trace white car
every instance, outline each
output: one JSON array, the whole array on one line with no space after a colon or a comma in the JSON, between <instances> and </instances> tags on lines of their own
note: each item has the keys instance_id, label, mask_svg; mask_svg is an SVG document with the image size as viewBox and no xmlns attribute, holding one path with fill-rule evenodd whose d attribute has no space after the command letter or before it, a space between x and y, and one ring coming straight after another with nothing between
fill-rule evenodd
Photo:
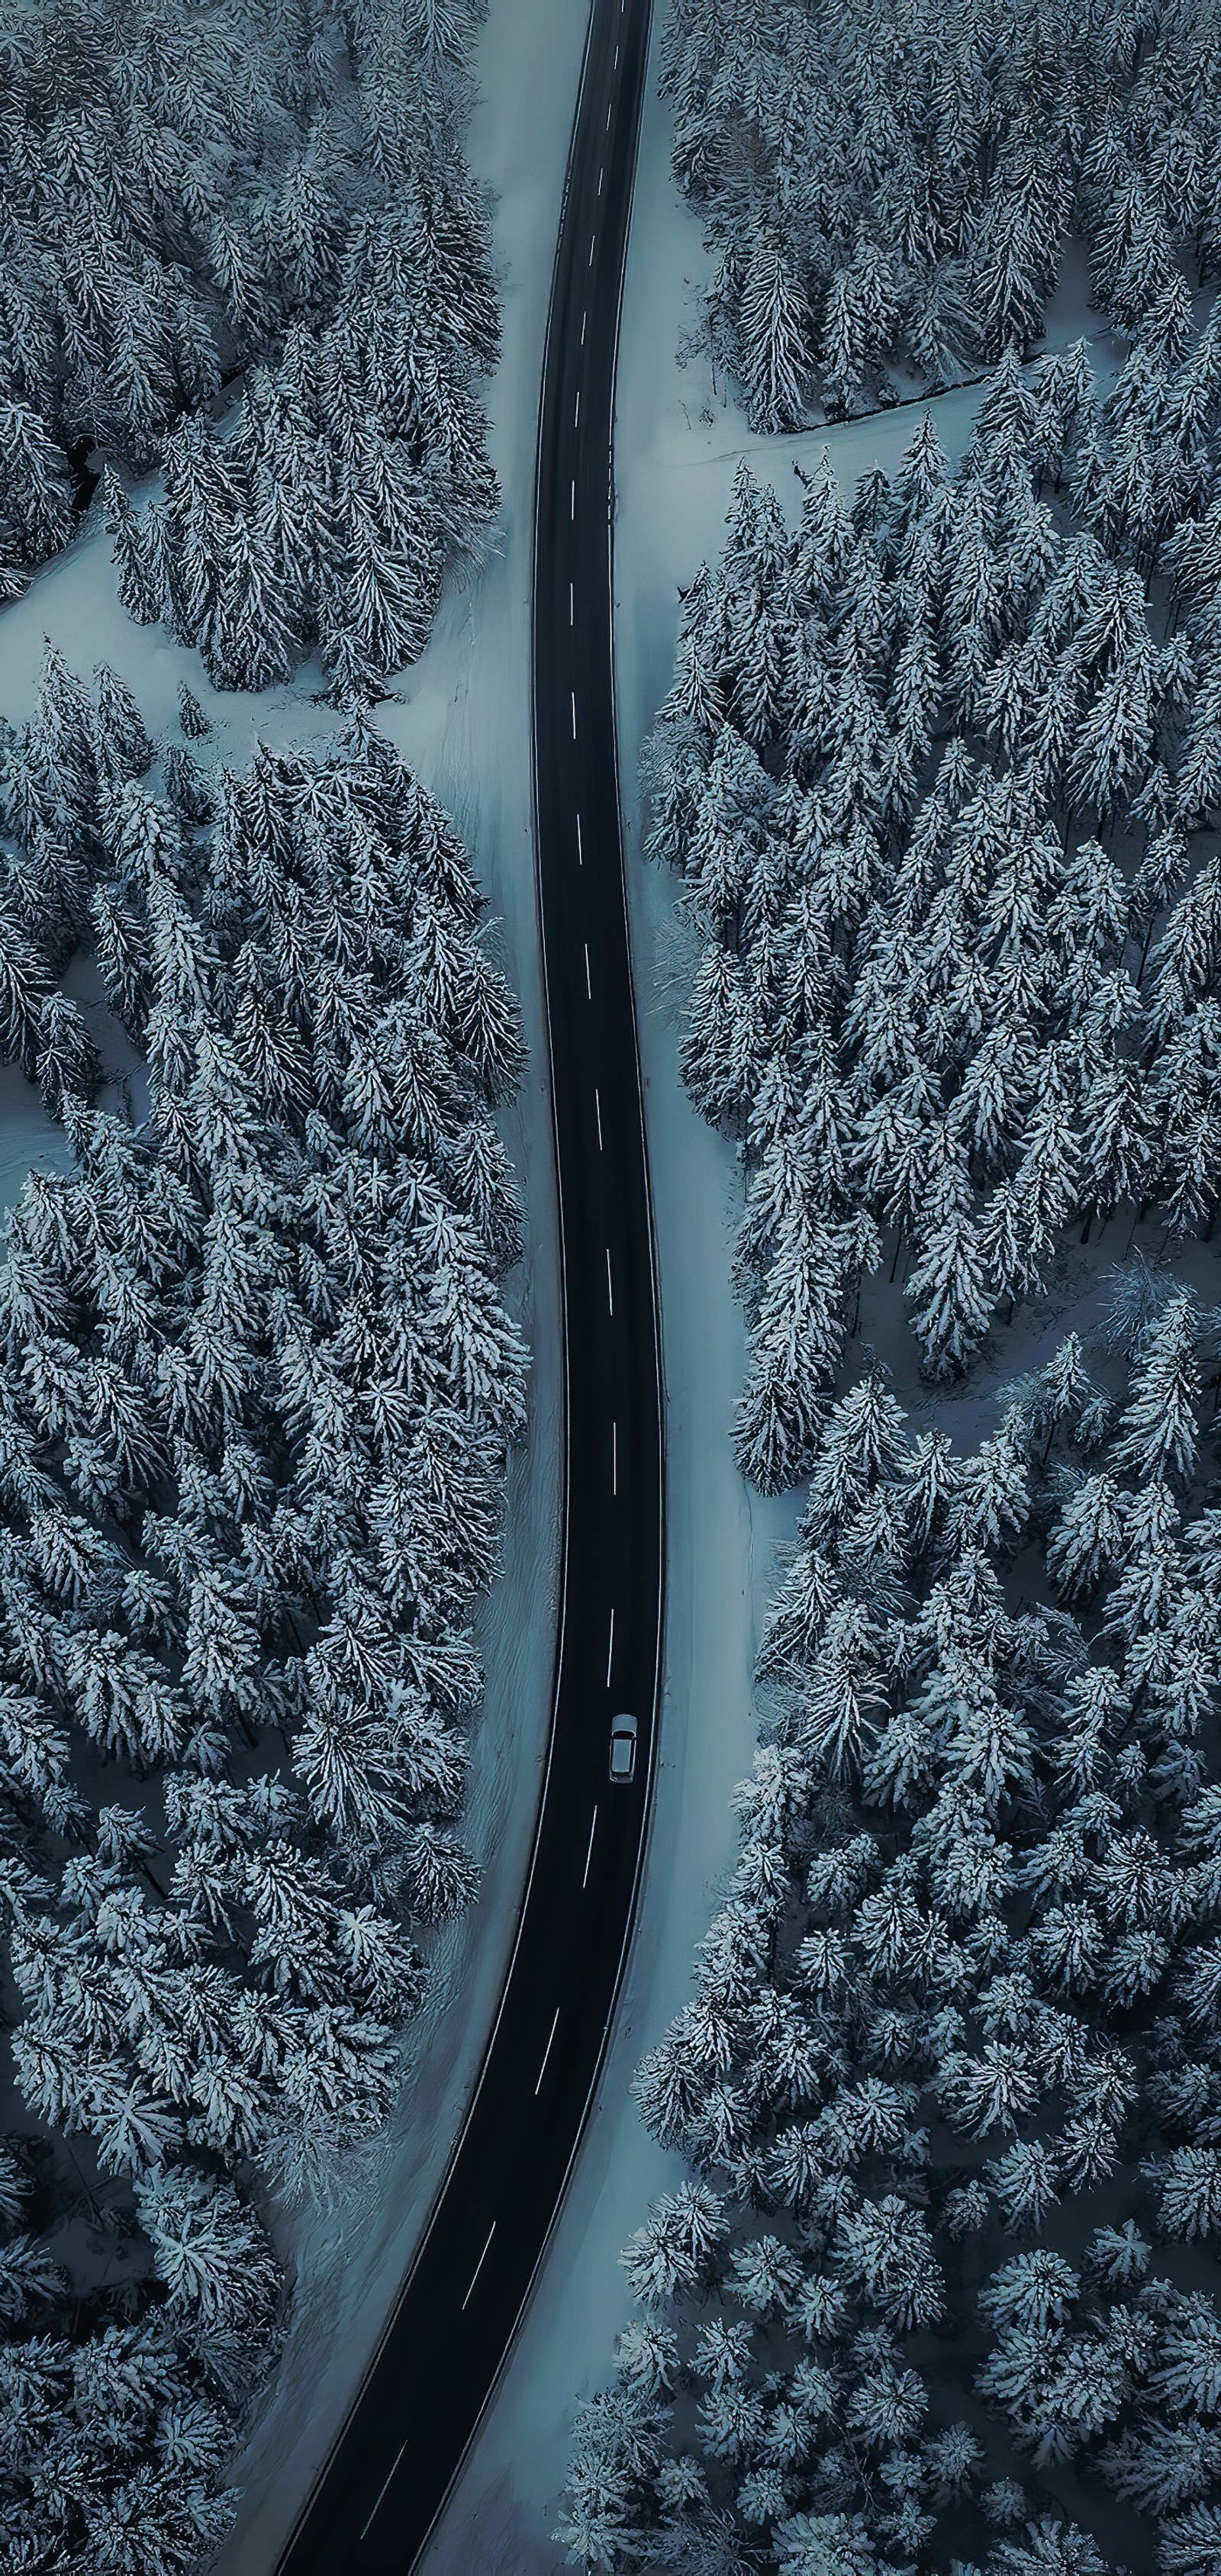
<instances>
[{"instance_id":1,"label":"white car","mask_svg":"<svg viewBox=\"0 0 1221 2576\"><path fill-rule=\"evenodd\" d=\"M636 1718L630 1714L619 1714L613 1719L610 1742L609 1775L612 1782L624 1785L630 1784L634 1777L638 1728Z\"/></svg>"}]
</instances>

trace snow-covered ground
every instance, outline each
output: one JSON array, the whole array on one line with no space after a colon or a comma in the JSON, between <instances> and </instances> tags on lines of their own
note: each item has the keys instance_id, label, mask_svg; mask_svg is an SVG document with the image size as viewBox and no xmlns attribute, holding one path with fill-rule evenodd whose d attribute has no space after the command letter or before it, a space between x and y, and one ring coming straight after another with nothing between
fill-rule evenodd
<instances>
[{"instance_id":1,"label":"snow-covered ground","mask_svg":"<svg viewBox=\"0 0 1221 2576\"><path fill-rule=\"evenodd\" d=\"M485 1869L479 1903L443 1935L432 2004L413 2035L411 2075L373 2187L328 2219L307 2215L279 2223L276 2234L298 2277L294 2321L281 2371L234 2476L246 2489L238 2524L216 2563L225 2576L267 2576L362 2371L443 2169L491 2022L525 1874L549 1711L554 1650L558 1512L558 1268L532 851L528 645L535 430L547 302L584 32L583 14L566 0L493 0L474 66L479 99L469 134L469 160L496 197L494 231L504 293L504 357L488 396L492 454L503 488L502 542L474 583L447 592L429 648L378 720L455 818L491 900L503 962L521 998L532 1057L520 1099L503 1117L505 1140L526 1192L526 1257L506 1293L532 1347L529 1442L510 1470L504 1570L479 1622L489 1681L476 1741L465 1830ZM259 734L272 741L331 730L334 712L309 700L318 672L257 698L216 696L194 653L128 621L118 603L106 535L92 527L0 619L0 713L17 722L32 708L45 635L80 673L108 660L131 684L151 729L177 736L177 687L184 678L215 720L221 754L240 763ZM63 1162L64 1140L18 1072L0 1068L0 1209L13 1202L30 1161Z\"/></svg>"},{"instance_id":2,"label":"snow-covered ground","mask_svg":"<svg viewBox=\"0 0 1221 2576\"><path fill-rule=\"evenodd\" d=\"M669 1441L669 1545L666 1683L656 1812L639 1925L621 2011L588 2139L513 2363L428 2557L431 2576L543 2576L563 2555L551 2541L574 2404L604 2378L627 2297L616 2254L667 2168L638 2123L628 2094L633 2069L686 1995L692 1950L734 1849L729 1794L751 1759L750 1670L758 1627L796 1506L749 1498L732 1465L728 1432L742 1369L743 1327L728 1286L728 1253L742 1192L734 1153L699 1120L677 1081L670 884L640 863L635 758L671 675L679 586L720 544L734 466L745 452L793 509L801 497L790 467L828 445L846 484L873 461L892 468L916 426L912 410L780 441L751 436L737 408L713 398L706 367L674 360L707 267L698 227L669 180L669 115L652 96L646 106L622 335L617 466L617 658L631 905L662 1284ZM553 1657L558 1401L554 1216L530 829L528 640L534 442L545 316L585 14L564 0L494 0L478 49L470 160L498 198L493 226L504 275L505 355L490 394L493 455L503 485L503 546L468 589L447 594L429 650L379 720L455 816L503 925L504 960L522 1000L533 1063L504 1134L527 1191L527 1257L508 1292L532 1345L531 1436L509 1484L505 1570L481 1622L489 1685L472 1774L469 1834L486 1867L480 1904L446 1934L433 2002L376 2185L331 2219L299 2219L279 2232L299 2275L295 2323L277 2386L236 2472L247 2492L235 2533L216 2563L221 2576L266 2576L359 2375L443 2167L498 1991L533 1820ZM0 620L0 713L18 720L32 705L45 633L83 673L105 658L131 682L151 727L172 732L182 677L218 721L223 754L241 760L254 739L324 731L335 721L302 684L255 699L217 698L193 654L128 621L118 607L106 539L83 535ZM62 1137L18 1073L0 1068L0 1208L12 1202L30 1160L62 1161ZM938 426L951 452L965 437L979 396L962 391L937 402ZM1048 340L1072 336L1071 290Z\"/></svg>"}]
</instances>

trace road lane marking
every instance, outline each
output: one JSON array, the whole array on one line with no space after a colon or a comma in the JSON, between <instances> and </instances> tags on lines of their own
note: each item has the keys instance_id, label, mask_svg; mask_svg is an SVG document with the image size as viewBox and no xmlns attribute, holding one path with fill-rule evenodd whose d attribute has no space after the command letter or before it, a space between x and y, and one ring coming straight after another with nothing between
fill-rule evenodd
<instances>
[{"instance_id":1,"label":"road lane marking","mask_svg":"<svg viewBox=\"0 0 1221 2576\"><path fill-rule=\"evenodd\" d=\"M570 627L574 625L575 619L574 584L570 580Z\"/></svg>"},{"instance_id":2,"label":"road lane marking","mask_svg":"<svg viewBox=\"0 0 1221 2576\"><path fill-rule=\"evenodd\" d=\"M581 390L579 386L576 393L574 417L574 428L579 425L579 419Z\"/></svg>"},{"instance_id":3,"label":"road lane marking","mask_svg":"<svg viewBox=\"0 0 1221 2576\"><path fill-rule=\"evenodd\" d=\"M617 1419L612 1424L612 1487L613 1495L617 1496Z\"/></svg>"},{"instance_id":4,"label":"road lane marking","mask_svg":"<svg viewBox=\"0 0 1221 2576\"><path fill-rule=\"evenodd\" d=\"M592 997L588 943L584 942L584 948L585 970L587 990L587 998L591 1001Z\"/></svg>"},{"instance_id":5,"label":"road lane marking","mask_svg":"<svg viewBox=\"0 0 1221 2576\"><path fill-rule=\"evenodd\" d=\"M362 2543L368 2533L395 2474L407 2446L407 2439L405 2438L398 2451L359 2536Z\"/></svg>"},{"instance_id":6,"label":"road lane marking","mask_svg":"<svg viewBox=\"0 0 1221 2576\"><path fill-rule=\"evenodd\" d=\"M615 1615L615 1608L612 1604L610 1615L610 1623L607 1668L607 1675L606 1688L610 1689L613 1658Z\"/></svg>"},{"instance_id":7,"label":"road lane marking","mask_svg":"<svg viewBox=\"0 0 1221 2576\"><path fill-rule=\"evenodd\" d=\"M613 68L617 69L619 61L620 47L616 44L614 55Z\"/></svg>"},{"instance_id":8,"label":"road lane marking","mask_svg":"<svg viewBox=\"0 0 1221 2576\"><path fill-rule=\"evenodd\" d=\"M614 1311L613 1300L613 1287L609 1246L606 1251L606 1259L608 1290L608 1304L610 1314L613 1318Z\"/></svg>"},{"instance_id":9,"label":"road lane marking","mask_svg":"<svg viewBox=\"0 0 1221 2576\"><path fill-rule=\"evenodd\" d=\"M467 2292L462 2303L462 2312L464 2312L473 2293L482 2266L493 2237L497 2223L494 2219L478 2261Z\"/></svg>"},{"instance_id":10,"label":"road lane marking","mask_svg":"<svg viewBox=\"0 0 1221 2576\"><path fill-rule=\"evenodd\" d=\"M573 739L575 742L577 731L575 697L575 691L570 692L572 715L572 731Z\"/></svg>"},{"instance_id":11,"label":"road lane marking","mask_svg":"<svg viewBox=\"0 0 1221 2576\"><path fill-rule=\"evenodd\" d=\"M599 172L597 194L600 198L604 179L604 166Z\"/></svg>"},{"instance_id":12,"label":"road lane marking","mask_svg":"<svg viewBox=\"0 0 1221 2576\"><path fill-rule=\"evenodd\" d=\"M613 109L613 98L608 104L606 124L606 130L609 131Z\"/></svg>"},{"instance_id":13,"label":"road lane marking","mask_svg":"<svg viewBox=\"0 0 1221 2576\"><path fill-rule=\"evenodd\" d=\"M587 312L583 311L582 317L581 336L581 341L580 345L583 347L585 342L587 319Z\"/></svg>"},{"instance_id":14,"label":"road lane marking","mask_svg":"<svg viewBox=\"0 0 1221 2576\"><path fill-rule=\"evenodd\" d=\"M595 1085L595 1104L599 1150L603 1152L603 1141L599 1090Z\"/></svg>"},{"instance_id":15,"label":"road lane marking","mask_svg":"<svg viewBox=\"0 0 1221 2576\"><path fill-rule=\"evenodd\" d=\"M583 866L582 826L579 810L576 816L576 828L578 865Z\"/></svg>"},{"instance_id":16,"label":"road lane marking","mask_svg":"<svg viewBox=\"0 0 1221 2576\"><path fill-rule=\"evenodd\" d=\"M582 1884L583 1890L587 1884L591 1859L598 1812L598 1807L595 1802L591 1824Z\"/></svg>"},{"instance_id":17,"label":"road lane marking","mask_svg":"<svg viewBox=\"0 0 1221 2576\"><path fill-rule=\"evenodd\" d=\"M575 478L571 480L570 493L570 519L575 522Z\"/></svg>"},{"instance_id":18,"label":"road lane marking","mask_svg":"<svg viewBox=\"0 0 1221 2576\"><path fill-rule=\"evenodd\" d=\"M559 2015L559 2007L556 2008L534 2091L536 2098L540 2090L558 2023Z\"/></svg>"},{"instance_id":19,"label":"road lane marking","mask_svg":"<svg viewBox=\"0 0 1221 2576\"><path fill-rule=\"evenodd\" d=\"M596 242L596 230L591 236L590 248L588 266L592 268Z\"/></svg>"}]
</instances>

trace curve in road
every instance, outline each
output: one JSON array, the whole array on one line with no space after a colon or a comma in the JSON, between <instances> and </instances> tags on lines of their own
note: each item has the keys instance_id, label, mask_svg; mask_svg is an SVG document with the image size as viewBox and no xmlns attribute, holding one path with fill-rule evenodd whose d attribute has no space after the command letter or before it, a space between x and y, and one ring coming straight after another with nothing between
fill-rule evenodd
<instances>
[{"instance_id":1,"label":"curve in road","mask_svg":"<svg viewBox=\"0 0 1221 2576\"><path fill-rule=\"evenodd\" d=\"M613 689L612 593L614 388L620 305L649 32L650 0L593 0L554 273L540 411L533 610L536 847L560 1216L566 1403L561 1611L549 1749L525 1896L498 2014L466 2117L419 2248L357 2399L281 2561L281 2576L390 2576L414 2565L448 2496L513 2340L563 2196L603 2059L630 1938L650 1807L660 1666L663 1565L663 1433L657 1293L624 886ZM611 1718L632 1712L639 1728L635 1777L626 1785L609 1779Z\"/></svg>"}]
</instances>

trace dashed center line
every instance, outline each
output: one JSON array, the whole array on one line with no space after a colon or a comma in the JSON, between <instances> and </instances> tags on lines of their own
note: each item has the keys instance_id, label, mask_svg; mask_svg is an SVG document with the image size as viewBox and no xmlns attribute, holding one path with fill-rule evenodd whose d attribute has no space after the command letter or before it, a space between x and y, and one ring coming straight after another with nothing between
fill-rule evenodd
<instances>
[{"instance_id":1,"label":"dashed center line","mask_svg":"<svg viewBox=\"0 0 1221 2576\"><path fill-rule=\"evenodd\" d=\"M559 2019L559 2007L557 2006L554 2015L534 2091L537 2098L542 2083Z\"/></svg>"},{"instance_id":2,"label":"dashed center line","mask_svg":"<svg viewBox=\"0 0 1221 2576\"><path fill-rule=\"evenodd\" d=\"M576 831L578 864L583 867L582 823L579 811L576 816Z\"/></svg>"},{"instance_id":3,"label":"dashed center line","mask_svg":"<svg viewBox=\"0 0 1221 2576\"><path fill-rule=\"evenodd\" d=\"M587 997L591 1002L592 996L588 943L584 942L584 949L585 971L587 991Z\"/></svg>"},{"instance_id":4,"label":"dashed center line","mask_svg":"<svg viewBox=\"0 0 1221 2576\"><path fill-rule=\"evenodd\" d=\"M603 1151L603 1140L599 1089L595 1086L594 1093L599 1152Z\"/></svg>"},{"instance_id":5,"label":"dashed center line","mask_svg":"<svg viewBox=\"0 0 1221 2576\"><path fill-rule=\"evenodd\" d=\"M612 1489L613 1495L617 1496L617 1420L613 1420L612 1425Z\"/></svg>"},{"instance_id":6,"label":"dashed center line","mask_svg":"<svg viewBox=\"0 0 1221 2576\"><path fill-rule=\"evenodd\" d=\"M598 181L597 194L600 198L604 180L604 167L600 168Z\"/></svg>"},{"instance_id":7,"label":"dashed center line","mask_svg":"<svg viewBox=\"0 0 1221 2576\"><path fill-rule=\"evenodd\" d=\"M574 585L571 580L569 585L570 597L570 627L574 626L575 619Z\"/></svg>"},{"instance_id":8,"label":"dashed center line","mask_svg":"<svg viewBox=\"0 0 1221 2576\"><path fill-rule=\"evenodd\" d=\"M613 1659L615 1616L615 1608L612 1604L610 1615L610 1625L608 1651L606 1688L610 1688Z\"/></svg>"},{"instance_id":9,"label":"dashed center line","mask_svg":"<svg viewBox=\"0 0 1221 2576\"><path fill-rule=\"evenodd\" d=\"M363 2541L367 2535L390 2485L407 2446L407 2439L405 2438L398 2451L360 2534L360 2540Z\"/></svg>"},{"instance_id":10,"label":"dashed center line","mask_svg":"<svg viewBox=\"0 0 1221 2576\"><path fill-rule=\"evenodd\" d=\"M575 478L571 480L570 495L570 518L575 522Z\"/></svg>"},{"instance_id":11,"label":"dashed center line","mask_svg":"<svg viewBox=\"0 0 1221 2576\"><path fill-rule=\"evenodd\" d=\"M608 1305L610 1314L613 1318L614 1311L613 1300L613 1286L609 1246L606 1251L606 1259L608 1294Z\"/></svg>"},{"instance_id":12,"label":"dashed center line","mask_svg":"<svg viewBox=\"0 0 1221 2576\"><path fill-rule=\"evenodd\" d=\"M578 426L579 422L581 390L578 386L576 394L574 417L574 427Z\"/></svg>"},{"instance_id":13,"label":"dashed center line","mask_svg":"<svg viewBox=\"0 0 1221 2576\"><path fill-rule=\"evenodd\" d=\"M570 692L572 716L572 730L573 740L576 740L577 729L576 716L575 691Z\"/></svg>"},{"instance_id":14,"label":"dashed center line","mask_svg":"<svg viewBox=\"0 0 1221 2576\"><path fill-rule=\"evenodd\" d=\"M596 231L591 236L588 266L592 267L596 243Z\"/></svg>"},{"instance_id":15,"label":"dashed center line","mask_svg":"<svg viewBox=\"0 0 1221 2576\"><path fill-rule=\"evenodd\" d=\"M492 2240L497 2222L494 2218L462 2304L462 2312L464 2312L473 2293L481 2269Z\"/></svg>"},{"instance_id":16,"label":"dashed center line","mask_svg":"<svg viewBox=\"0 0 1221 2576\"><path fill-rule=\"evenodd\" d=\"M598 1807L595 1802L582 1881L583 1890L587 1884L591 1859L598 1812Z\"/></svg>"}]
</instances>

